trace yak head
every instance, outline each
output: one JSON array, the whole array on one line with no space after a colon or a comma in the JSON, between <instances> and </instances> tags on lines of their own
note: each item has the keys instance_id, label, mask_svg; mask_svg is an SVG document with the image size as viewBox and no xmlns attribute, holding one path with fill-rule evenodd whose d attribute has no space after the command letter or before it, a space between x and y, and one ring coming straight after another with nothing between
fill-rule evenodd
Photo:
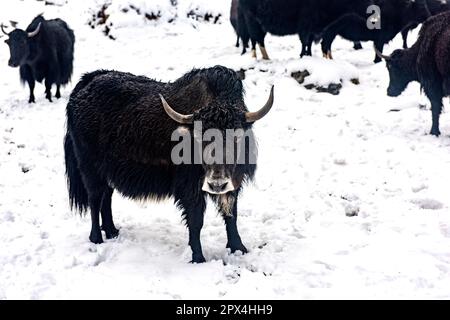
<instances>
[{"instance_id":1,"label":"yak head","mask_svg":"<svg viewBox=\"0 0 450 320\"><path fill-rule=\"evenodd\" d=\"M6 32L3 25L1 25L1 29L4 34L8 36L8 39L4 42L9 45L10 53L10 58L8 64L11 67L18 67L25 63L30 53L30 48L29 41L38 35L41 29L41 23L39 23L35 30L31 32L27 32L20 29L16 29L11 32Z\"/></svg>"},{"instance_id":2,"label":"yak head","mask_svg":"<svg viewBox=\"0 0 450 320\"><path fill-rule=\"evenodd\" d=\"M401 17L403 26L408 26L406 25L421 23L428 19L431 15L426 0L407 0L406 6L402 13Z\"/></svg>"},{"instance_id":3,"label":"yak head","mask_svg":"<svg viewBox=\"0 0 450 320\"><path fill-rule=\"evenodd\" d=\"M253 112L248 112L242 100L234 102L215 100L191 114L183 115L174 110L164 98L160 96L164 108L169 117L181 125L176 131L179 136L187 136L192 140L184 147L191 148L188 156L183 148L182 154L187 157L184 162L191 161L195 164L203 166L204 176L200 189L212 195L222 195L239 189L247 174L252 175L254 170L249 168L256 168L256 142L251 128L253 123L263 118L272 108L274 100L274 88L272 87L269 99L259 111ZM182 164L178 161L174 161L174 150L172 150L172 161L176 164Z\"/></svg>"},{"instance_id":4,"label":"yak head","mask_svg":"<svg viewBox=\"0 0 450 320\"><path fill-rule=\"evenodd\" d=\"M388 70L390 79L389 84L387 91L388 96L393 97L397 97L405 90L407 86L411 81L415 80L415 76L414 65L412 65L408 56L408 50L404 50L398 49L393 52L390 56L383 55L376 49L375 49L378 56L386 61L386 65Z\"/></svg>"}]
</instances>

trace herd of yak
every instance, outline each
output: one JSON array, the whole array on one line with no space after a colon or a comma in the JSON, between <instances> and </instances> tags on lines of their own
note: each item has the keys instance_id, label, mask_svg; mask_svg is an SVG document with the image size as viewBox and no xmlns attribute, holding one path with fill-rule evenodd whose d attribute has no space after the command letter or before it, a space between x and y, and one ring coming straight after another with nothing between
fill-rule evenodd
<instances>
[{"instance_id":1,"label":"herd of yak","mask_svg":"<svg viewBox=\"0 0 450 320\"><path fill-rule=\"evenodd\" d=\"M203 69L195 69L173 82L165 83L123 72L100 70L85 74L71 93L67 108L67 130L64 142L66 170L71 207L81 212L90 211L92 224L89 240L94 243L103 243L102 229L108 239L117 237L119 233L113 222L111 203L114 190L131 199L161 199L172 197L183 215L189 230L189 244L192 250L192 263L204 262L200 238L207 197L213 200L224 219L227 235L227 247L232 253L239 250L246 253L237 228L237 203L244 184L253 178L256 168L256 163L237 162L233 151L233 161L219 161L196 164L192 153L190 162L174 165L172 155L176 142L172 138L175 132L187 134L190 147L200 142L200 152L206 151L209 142L198 141L194 123L202 123L202 134L211 128L224 132L231 129L244 131L246 137L253 138L252 125L270 112L274 102L273 87L265 105L256 112L249 112L245 104L242 80L235 71L221 66ZM245 52L250 40L254 57L257 43L265 60L269 58L264 41L266 33L282 36L298 34L302 44L301 56L311 55L313 42L322 41L322 50L325 58L332 58L331 47L336 35L355 42L355 48L360 48L360 41L373 41L377 62L385 59L390 78L388 96L400 96L410 81L418 81L432 103L432 135L439 135L439 118L442 108L442 99L450 94L450 5L448 0L232 0L231 21ZM47 20L39 14L25 30L15 29L11 31L0 25L10 50L9 66L19 67L21 80L29 84L30 92L29 103L35 102L34 90L35 82L45 80L46 98L52 102L52 85L57 85L56 98L61 98L60 87L69 82L73 71L75 34L62 19ZM396 50L389 56L383 55L383 46L394 38L399 32L404 36L405 48ZM407 32L419 24L423 24L417 42L408 49L406 43ZM380 28L368 28L368 18L380 23ZM380 9L380 15L373 17L373 5ZM255 151L247 145L245 155ZM226 145L222 154L227 154Z\"/></svg>"}]
</instances>

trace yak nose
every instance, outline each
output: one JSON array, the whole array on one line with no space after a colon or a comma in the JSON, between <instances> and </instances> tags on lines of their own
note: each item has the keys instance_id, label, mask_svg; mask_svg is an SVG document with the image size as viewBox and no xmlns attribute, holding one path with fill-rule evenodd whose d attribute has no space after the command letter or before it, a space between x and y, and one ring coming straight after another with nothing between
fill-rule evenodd
<instances>
[{"instance_id":1,"label":"yak nose","mask_svg":"<svg viewBox=\"0 0 450 320\"><path fill-rule=\"evenodd\" d=\"M214 183L208 182L209 189L214 192L219 194L225 192L223 191L227 190L228 184L228 182L222 183Z\"/></svg>"},{"instance_id":2,"label":"yak nose","mask_svg":"<svg viewBox=\"0 0 450 320\"><path fill-rule=\"evenodd\" d=\"M8 65L11 67L17 67L18 65L10 60L9 59Z\"/></svg>"}]
</instances>

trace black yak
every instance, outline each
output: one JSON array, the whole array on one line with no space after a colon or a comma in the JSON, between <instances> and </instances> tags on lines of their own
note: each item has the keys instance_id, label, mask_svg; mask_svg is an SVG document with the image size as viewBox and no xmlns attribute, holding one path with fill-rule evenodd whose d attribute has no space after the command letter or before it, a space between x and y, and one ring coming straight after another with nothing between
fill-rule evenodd
<instances>
[{"instance_id":1,"label":"black yak","mask_svg":"<svg viewBox=\"0 0 450 320\"><path fill-rule=\"evenodd\" d=\"M49 20L45 20L43 16L39 14L25 30L16 29L9 33L6 32L3 25L1 27L2 31L10 37L5 41L8 45L10 50L10 55L9 66L14 67L20 67L20 77L22 81L28 83L30 90L29 102L34 104L35 100L34 92L35 81L42 82L45 78L46 97L50 102L52 101L51 86L56 83L57 89L55 97L60 99L61 95L60 90L61 85L65 85L70 81L73 70L73 62L75 37L73 31L68 27L67 23L60 19Z\"/></svg>"},{"instance_id":2,"label":"black yak","mask_svg":"<svg viewBox=\"0 0 450 320\"><path fill-rule=\"evenodd\" d=\"M443 12L448 11L450 11L450 0L426 0L427 4L429 10L431 15L436 15ZM409 32L414 29L421 23L426 20L422 20L424 21L417 21L417 22L407 26L406 28L402 30L403 46L404 49L408 48L407 40Z\"/></svg>"},{"instance_id":3,"label":"black yak","mask_svg":"<svg viewBox=\"0 0 450 320\"><path fill-rule=\"evenodd\" d=\"M90 242L97 243L103 242L99 218L101 212L102 226L108 239L119 235L112 218L111 199L114 189L130 199L160 199L171 197L182 211L189 231L189 244L192 250L192 262L205 262L200 241L200 235L208 194L212 198L225 221L228 241L227 246L233 252L239 250L246 254L247 250L242 243L237 227L237 201L244 182L253 178L256 168L256 161L230 162L222 163L209 161L174 163L172 155L175 145L171 138L174 133L183 132L197 142L200 138L196 134L194 122L203 125L201 134L213 129L223 132L230 129L240 129L247 140L253 140L252 125L267 114L273 105L273 87L268 101L259 111L249 112L243 100L244 92L242 82L234 71L224 67L218 66L211 68L194 70L172 83L164 83L130 74L113 71L98 71L84 75L72 93L67 106L67 131L65 139L65 160L71 206L81 211L90 209L92 224ZM256 146L245 146L244 157L248 158L256 153ZM200 153L208 148L200 145Z\"/></svg>"},{"instance_id":4,"label":"black yak","mask_svg":"<svg viewBox=\"0 0 450 320\"><path fill-rule=\"evenodd\" d=\"M439 120L442 109L442 98L450 95L450 12L446 12L429 18L423 25L417 41L410 49L396 50L389 56L385 56L378 52L377 53L380 57L385 59L390 78L387 94L393 97L399 96L411 81L418 81L429 99L431 103L432 117L432 122L431 135L440 136L439 124Z\"/></svg>"},{"instance_id":5,"label":"black yak","mask_svg":"<svg viewBox=\"0 0 450 320\"><path fill-rule=\"evenodd\" d=\"M375 47L379 52L383 52L384 45L390 42L395 36L412 23L419 21L423 21L431 15L424 0L374 0L375 5L380 9L380 17L373 16L374 19L379 19L380 27L368 28L368 20L356 15L348 15L344 16L327 26L323 33L322 48L323 54L330 57L331 49L332 44L337 35L352 41L373 41ZM375 54L375 64L382 60Z\"/></svg>"},{"instance_id":6,"label":"black yak","mask_svg":"<svg viewBox=\"0 0 450 320\"><path fill-rule=\"evenodd\" d=\"M360 19L367 19L367 8L374 2L371 0L240 0L240 9L243 13L252 44L252 51L254 56L256 56L256 44L258 44L264 59L268 59L268 55L265 47L264 39L266 34L269 33L279 36L298 34L302 43L302 47L301 56L308 55L312 55L312 44L315 38L322 33L325 27L344 15L353 14L362 18Z\"/></svg>"}]
</instances>

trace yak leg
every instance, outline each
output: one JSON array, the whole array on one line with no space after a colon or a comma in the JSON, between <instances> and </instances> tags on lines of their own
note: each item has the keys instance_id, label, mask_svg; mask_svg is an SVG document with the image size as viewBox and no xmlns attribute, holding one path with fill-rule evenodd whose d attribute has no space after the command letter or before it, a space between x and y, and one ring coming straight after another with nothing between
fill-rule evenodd
<instances>
[{"instance_id":1,"label":"yak leg","mask_svg":"<svg viewBox=\"0 0 450 320\"><path fill-rule=\"evenodd\" d=\"M308 32L302 32L299 36L302 46L302 50L300 56L300 57L307 56L311 56L312 54L312 45L313 39L312 35Z\"/></svg>"},{"instance_id":2,"label":"yak leg","mask_svg":"<svg viewBox=\"0 0 450 320\"><path fill-rule=\"evenodd\" d=\"M107 190L107 184L100 179L94 169L88 165L82 165L80 166L80 170L82 177L83 183L86 189L88 196L88 204L90 209L91 217L91 230L89 238L92 243L99 244L103 242L100 225L100 212L105 191ZM91 163L87 161L83 162L88 164Z\"/></svg>"},{"instance_id":3,"label":"yak leg","mask_svg":"<svg viewBox=\"0 0 450 320\"><path fill-rule=\"evenodd\" d=\"M58 99L62 98L61 97L60 88L60 84L57 84L57 89L55 97Z\"/></svg>"},{"instance_id":4,"label":"yak leg","mask_svg":"<svg viewBox=\"0 0 450 320\"><path fill-rule=\"evenodd\" d=\"M408 28L403 30L402 29L401 36L402 34L403 44L403 48L406 49L408 48L407 40L408 36L408 34L410 30Z\"/></svg>"},{"instance_id":5,"label":"yak leg","mask_svg":"<svg viewBox=\"0 0 450 320\"><path fill-rule=\"evenodd\" d=\"M432 120L432 127L430 133L431 135L438 136L441 134L439 127L440 113L441 115L442 109L442 98L432 98L434 99L429 99L431 100Z\"/></svg>"},{"instance_id":6,"label":"yak leg","mask_svg":"<svg viewBox=\"0 0 450 320\"><path fill-rule=\"evenodd\" d=\"M192 250L192 259L191 263L202 263L206 261L203 255L200 237L201 230L203 226L204 217L204 213L206 208L206 201L203 195L198 195L198 199L193 199L189 197L182 197L179 201L179 206L183 211L183 215L185 218L189 232L189 244Z\"/></svg>"},{"instance_id":7,"label":"yak leg","mask_svg":"<svg viewBox=\"0 0 450 320\"><path fill-rule=\"evenodd\" d=\"M235 253L238 250L245 254L249 251L246 248L243 244L240 237L237 226L237 219L238 215L237 210L237 194L230 195L223 195L219 196L218 202L219 211L223 217L226 226L227 238L227 243L226 247L231 249L231 253Z\"/></svg>"},{"instance_id":8,"label":"yak leg","mask_svg":"<svg viewBox=\"0 0 450 320\"><path fill-rule=\"evenodd\" d=\"M28 83L30 91L29 102L30 103L35 103L34 89L35 87L35 80L31 70L29 66L28 65L24 65L26 66L20 67L20 73L21 79L22 79Z\"/></svg>"},{"instance_id":9,"label":"yak leg","mask_svg":"<svg viewBox=\"0 0 450 320\"><path fill-rule=\"evenodd\" d=\"M367 33L371 31L367 29L367 22L364 18L352 13L344 15L326 27L323 33L321 46L324 57L331 58L331 52L332 44L337 35L339 35L349 40L353 41L357 41L364 40L363 34L367 37Z\"/></svg>"},{"instance_id":10,"label":"yak leg","mask_svg":"<svg viewBox=\"0 0 450 320\"><path fill-rule=\"evenodd\" d=\"M353 48L355 49L353 50L359 50L363 49L361 42L357 41L355 41L354 44Z\"/></svg>"},{"instance_id":11,"label":"yak leg","mask_svg":"<svg viewBox=\"0 0 450 320\"><path fill-rule=\"evenodd\" d=\"M374 44L375 48L380 52L382 53L384 48L384 43L380 41L376 41ZM382 59L376 54L375 56L374 63L378 63L382 61Z\"/></svg>"},{"instance_id":12,"label":"yak leg","mask_svg":"<svg viewBox=\"0 0 450 320\"><path fill-rule=\"evenodd\" d=\"M111 239L116 238L119 234L119 230L115 226L113 221L111 204L112 200L112 195L114 190L112 188L108 187L106 191L104 192L102 201L101 212L102 224L101 229L105 231L107 239Z\"/></svg>"},{"instance_id":13,"label":"yak leg","mask_svg":"<svg viewBox=\"0 0 450 320\"><path fill-rule=\"evenodd\" d=\"M237 37L237 38L235 46L238 48L239 48L240 44L240 38L238 34Z\"/></svg>"},{"instance_id":14,"label":"yak leg","mask_svg":"<svg viewBox=\"0 0 450 320\"><path fill-rule=\"evenodd\" d=\"M31 79L27 80L29 86L30 92L29 103L35 103L34 89L35 87L35 81L34 79Z\"/></svg>"},{"instance_id":15,"label":"yak leg","mask_svg":"<svg viewBox=\"0 0 450 320\"><path fill-rule=\"evenodd\" d=\"M265 52L264 40L266 35L266 33L262 28L258 21L257 21L253 18L247 16L245 20L246 22L248 33L250 37L252 44L252 57L255 58L257 57L256 52L256 43L260 46L262 54L264 59L268 59L267 52Z\"/></svg>"},{"instance_id":16,"label":"yak leg","mask_svg":"<svg viewBox=\"0 0 450 320\"><path fill-rule=\"evenodd\" d=\"M50 103L51 101L52 103L52 99L51 90L52 84L51 80L46 78L45 81L45 85L46 89L45 91L46 95L46 99L48 99Z\"/></svg>"},{"instance_id":17,"label":"yak leg","mask_svg":"<svg viewBox=\"0 0 450 320\"><path fill-rule=\"evenodd\" d=\"M260 44L259 47L262 54L263 59L266 60L270 60L270 59L263 43L263 45Z\"/></svg>"}]
</instances>

